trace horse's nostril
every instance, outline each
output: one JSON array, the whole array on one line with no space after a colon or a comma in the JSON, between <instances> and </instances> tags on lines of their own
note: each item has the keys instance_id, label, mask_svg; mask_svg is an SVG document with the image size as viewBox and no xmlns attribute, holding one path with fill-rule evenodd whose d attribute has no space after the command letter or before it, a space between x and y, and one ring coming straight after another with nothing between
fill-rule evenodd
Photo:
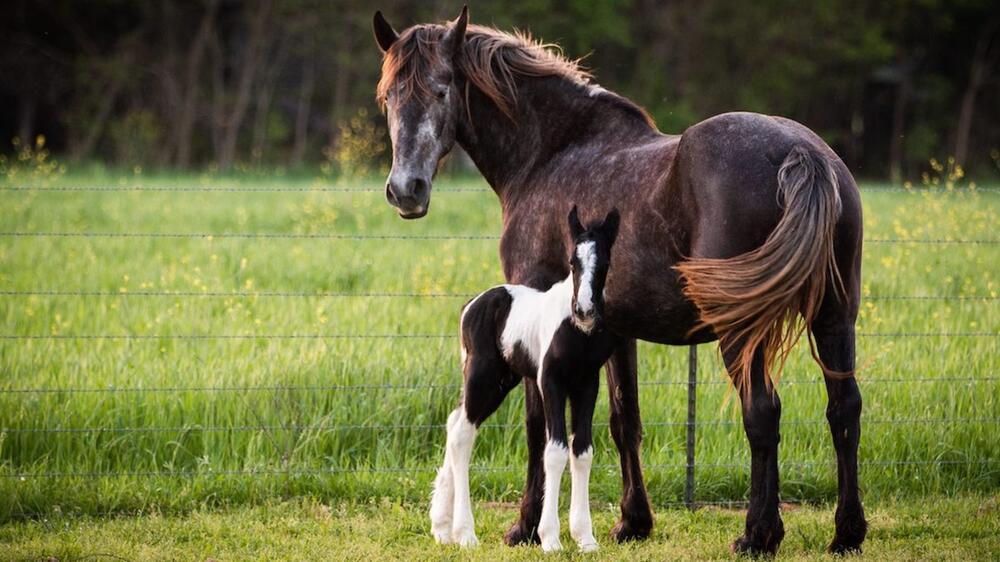
<instances>
[{"instance_id":1,"label":"horse's nostril","mask_svg":"<svg viewBox=\"0 0 1000 562\"><path fill-rule=\"evenodd\" d=\"M419 178L415 178L411 180L410 189L409 191L412 196L418 200L424 196L427 190L427 182L424 180Z\"/></svg>"},{"instance_id":2,"label":"horse's nostril","mask_svg":"<svg viewBox=\"0 0 1000 562\"><path fill-rule=\"evenodd\" d=\"M392 188L391 182L387 182L385 188L385 194L386 198L389 203L394 205L398 202L395 194Z\"/></svg>"}]
</instances>

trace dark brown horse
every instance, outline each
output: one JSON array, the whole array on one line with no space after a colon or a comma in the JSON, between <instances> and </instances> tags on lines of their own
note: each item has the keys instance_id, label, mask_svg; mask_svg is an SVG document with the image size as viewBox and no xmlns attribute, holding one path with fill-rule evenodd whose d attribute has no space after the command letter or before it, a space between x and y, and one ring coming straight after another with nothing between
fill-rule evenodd
<instances>
[{"instance_id":1,"label":"dark brown horse","mask_svg":"<svg viewBox=\"0 0 1000 562\"><path fill-rule=\"evenodd\" d=\"M622 517L612 533L617 540L648 537L653 522L640 465L641 422L638 409L635 338L680 346L719 339L725 363L741 394L744 427L752 451L750 505L743 535L732 545L737 552L769 553L777 550L785 532L779 514L778 461L780 401L770 382L802 328L806 328L824 376L829 398L827 413L837 457L839 494L831 552L858 551L867 531L856 478L862 400L854 377L855 325L859 301L862 225L859 192L847 167L817 135L794 121L750 113L727 113L691 126L681 135L662 135L642 109L624 98L594 85L580 66L525 36L469 25L467 9L456 20L443 25L416 25L399 34L376 12L373 30L384 57L377 97L385 105L393 148L393 165L386 187L386 197L402 218L420 218L429 211L432 179L439 161L457 143L466 150L498 196L504 213L500 253L506 280L544 290L568 275L572 240L564 219L574 201L589 221L617 206L623 216L605 292L605 320L611 329L629 340L615 351L606 368L611 400L611 433L620 453L623 482ZM525 384L529 457L527 481L519 519L504 537L509 544L536 541L543 489L544 412L537 388Z\"/></svg>"}]
</instances>

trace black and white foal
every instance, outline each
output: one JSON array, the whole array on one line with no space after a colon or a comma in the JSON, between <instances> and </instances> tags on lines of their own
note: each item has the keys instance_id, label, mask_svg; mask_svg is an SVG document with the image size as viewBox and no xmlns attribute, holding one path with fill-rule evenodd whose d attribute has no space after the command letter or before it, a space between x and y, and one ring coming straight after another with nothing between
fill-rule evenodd
<instances>
[{"instance_id":1,"label":"black and white foal","mask_svg":"<svg viewBox=\"0 0 1000 562\"><path fill-rule=\"evenodd\" d=\"M569 525L571 535L584 552L598 548L592 530L588 488L592 457L592 419L598 392L599 371L621 340L604 329L602 321L604 286L620 218L617 210L612 210L602 223L583 228L575 206L569 216L570 231L574 240L570 276L543 292L521 285L502 285L481 293L463 307L460 320L464 386L460 405L448 417L445 459L436 479L431 508L432 533L439 543L457 543L465 547L477 544L470 498L469 469L471 454L478 427L498 408L510 391L524 378L527 384L537 384L543 399L548 440L544 453L544 497L538 533L544 551L562 549L559 537L558 498L562 473L569 460L572 485ZM568 439L565 415L567 398L572 412L572 439Z\"/></svg>"}]
</instances>

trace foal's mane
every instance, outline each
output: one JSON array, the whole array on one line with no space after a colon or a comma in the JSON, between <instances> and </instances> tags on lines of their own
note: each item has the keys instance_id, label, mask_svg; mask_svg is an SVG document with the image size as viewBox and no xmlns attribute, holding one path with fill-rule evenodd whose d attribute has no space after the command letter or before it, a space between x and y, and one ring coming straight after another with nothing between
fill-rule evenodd
<instances>
[{"instance_id":1,"label":"foal's mane","mask_svg":"<svg viewBox=\"0 0 1000 562\"><path fill-rule=\"evenodd\" d=\"M571 59L565 56L558 45L537 41L528 32L516 31L510 33L486 26L468 25L462 52L455 59L457 70L496 105L504 114L513 119L517 96L516 76L532 77L559 76L581 87L591 87L592 73L581 65L581 59ZM428 76L443 72L435 49L451 25L421 24L405 30L384 55L382 74L376 90L377 100L383 107L390 90L398 83L402 88L403 95L430 96ZM655 128L653 121L646 111L626 98L599 88L594 95L608 98L631 113L636 114Z\"/></svg>"}]
</instances>

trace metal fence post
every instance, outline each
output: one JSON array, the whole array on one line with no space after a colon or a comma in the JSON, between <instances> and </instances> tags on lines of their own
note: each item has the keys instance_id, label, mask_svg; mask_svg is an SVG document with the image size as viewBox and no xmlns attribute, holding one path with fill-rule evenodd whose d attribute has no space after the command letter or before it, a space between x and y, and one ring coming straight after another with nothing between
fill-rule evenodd
<instances>
[{"instance_id":1,"label":"metal fence post","mask_svg":"<svg viewBox=\"0 0 1000 562\"><path fill-rule=\"evenodd\" d=\"M694 508L695 466L695 442L696 420L696 396L697 374L697 346L692 344L689 348L688 363L688 399L686 431L687 435L686 448L686 469L685 504L689 510Z\"/></svg>"}]
</instances>

